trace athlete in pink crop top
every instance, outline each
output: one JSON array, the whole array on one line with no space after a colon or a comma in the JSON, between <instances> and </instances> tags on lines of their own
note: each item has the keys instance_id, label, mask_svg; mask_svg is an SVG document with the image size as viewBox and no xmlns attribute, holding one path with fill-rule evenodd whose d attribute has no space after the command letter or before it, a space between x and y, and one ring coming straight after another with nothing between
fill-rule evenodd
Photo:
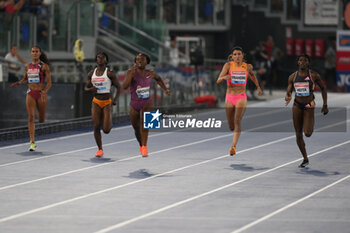
<instances>
[{"instance_id":1,"label":"athlete in pink crop top","mask_svg":"<svg viewBox=\"0 0 350 233\"><path fill-rule=\"evenodd\" d=\"M313 92L315 83L319 86L322 92L323 104L321 112L325 115L328 113L327 100L327 91L318 73L309 69L310 64L311 60L309 56L305 54L298 56L297 63L298 67L298 71L290 75L288 79L288 86L286 95L285 100L286 101L285 105L287 106L291 100L292 96L293 88L295 91L295 95L294 104L292 109L293 113L293 123L295 130L296 134L297 144L303 156L303 160L299 167L303 167L308 166L309 162L302 134L304 130L305 137L309 137L312 135L314 126L314 109L315 105Z\"/></svg>"},{"instance_id":2,"label":"athlete in pink crop top","mask_svg":"<svg viewBox=\"0 0 350 233\"><path fill-rule=\"evenodd\" d=\"M143 157L148 157L147 145L148 133L148 129L144 129L140 122L143 122L143 111L152 111L154 107L152 101L150 97L150 90L152 79L156 80L157 84L164 90L167 95L171 94L170 90L168 90L159 75L157 75L154 71L146 70L146 65L150 63L150 59L148 55L140 53L135 58L135 63L130 70L128 70L126 74L126 78L123 84L123 88L126 89L130 87L131 96L130 109L130 120L135 132L136 139L138 140L140 147L140 151Z\"/></svg>"},{"instance_id":3,"label":"athlete in pink crop top","mask_svg":"<svg viewBox=\"0 0 350 233\"><path fill-rule=\"evenodd\" d=\"M258 94L261 95L262 93L257 78L253 72L253 68L251 64L248 64L243 61L244 56L242 47L233 47L233 51L231 56L229 56L232 61L226 63L222 69L217 81L218 84L225 80L227 83L226 100L225 104L226 108L226 114L229 127L231 131L234 131L233 135L233 139L232 146L230 150L230 155L234 155L236 152L236 145L238 141L241 131L241 120L244 114L246 107L247 101L246 90L247 78L249 77L257 87Z\"/></svg>"}]
</instances>

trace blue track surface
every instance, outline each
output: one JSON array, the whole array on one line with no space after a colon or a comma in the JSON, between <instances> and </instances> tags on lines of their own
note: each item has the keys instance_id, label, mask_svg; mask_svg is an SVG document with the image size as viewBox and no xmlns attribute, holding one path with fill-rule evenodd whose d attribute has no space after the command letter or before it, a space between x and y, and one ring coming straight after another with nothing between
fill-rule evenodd
<instances>
[{"instance_id":1,"label":"blue track surface","mask_svg":"<svg viewBox=\"0 0 350 233\"><path fill-rule=\"evenodd\" d=\"M52 138L37 141L38 148L37 152L28 152L29 143L16 143L0 147L0 232L22 233L39 232L133 232L161 233L168 232L180 233L195 232L258 232L262 233L281 232L349 232L350 226L350 141L349 124L344 132L314 132L311 138L304 139L310 159L310 166L301 170L298 166L302 159L296 144L294 132L285 131L277 132L256 132L259 128L279 125L283 127L292 125L292 121L278 121L278 114L272 111L265 114L264 119L258 114L245 115L244 122L251 127L241 134L236 155L230 158L228 151L232 142L232 132L210 132L204 133L182 132L151 132L149 139L149 158L143 158L139 155L138 146L131 127L125 126L113 129L109 135L102 135L105 155L101 160L93 157L97 149L92 132L73 132L69 135L56 135ZM349 107L350 94L329 94L328 106ZM249 105L249 107L283 107L284 102L282 98ZM207 114L212 115L225 115L222 109ZM322 103L320 95L315 95L319 107Z\"/></svg>"}]
</instances>

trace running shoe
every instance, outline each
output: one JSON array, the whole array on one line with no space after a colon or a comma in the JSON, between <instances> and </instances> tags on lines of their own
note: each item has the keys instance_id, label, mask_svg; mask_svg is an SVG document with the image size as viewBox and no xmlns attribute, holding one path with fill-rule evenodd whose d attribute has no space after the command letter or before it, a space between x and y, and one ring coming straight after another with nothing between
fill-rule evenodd
<instances>
[{"instance_id":1,"label":"running shoe","mask_svg":"<svg viewBox=\"0 0 350 233\"><path fill-rule=\"evenodd\" d=\"M141 151L142 158L143 157L148 157L148 155L147 146L142 146Z\"/></svg>"},{"instance_id":2,"label":"running shoe","mask_svg":"<svg viewBox=\"0 0 350 233\"><path fill-rule=\"evenodd\" d=\"M230 150L230 156L232 156L236 154L236 146L232 146Z\"/></svg>"},{"instance_id":3,"label":"running shoe","mask_svg":"<svg viewBox=\"0 0 350 233\"><path fill-rule=\"evenodd\" d=\"M103 150L101 148L98 152L97 150L95 157L102 157L104 154Z\"/></svg>"},{"instance_id":4,"label":"running shoe","mask_svg":"<svg viewBox=\"0 0 350 233\"><path fill-rule=\"evenodd\" d=\"M299 166L299 168L303 168L307 166L309 163L309 161L307 160L303 160L303 161Z\"/></svg>"},{"instance_id":5,"label":"running shoe","mask_svg":"<svg viewBox=\"0 0 350 233\"><path fill-rule=\"evenodd\" d=\"M30 146L29 151L35 151L37 148L36 144L34 142L30 142Z\"/></svg>"}]
</instances>

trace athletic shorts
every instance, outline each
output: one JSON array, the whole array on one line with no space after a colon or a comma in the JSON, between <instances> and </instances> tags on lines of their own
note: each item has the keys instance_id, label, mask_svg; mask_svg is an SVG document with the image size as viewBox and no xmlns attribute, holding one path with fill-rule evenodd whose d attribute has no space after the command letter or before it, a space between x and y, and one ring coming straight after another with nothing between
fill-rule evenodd
<instances>
[{"instance_id":1,"label":"athletic shorts","mask_svg":"<svg viewBox=\"0 0 350 233\"><path fill-rule=\"evenodd\" d=\"M149 99L142 99L135 101L137 100L131 100L130 105L134 110L138 112L145 106L151 103L152 103L152 99L148 98Z\"/></svg>"},{"instance_id":2,"label":"athletic shorts","mask_svg":"<svg viewBox=\"0 0 350 233\"><path fill-rule=\"evenodd\" d=\"M308 109L313 108L315 107L315 103L313 99L311 102L304 104L299 102L295 100L294 101L294 105L295 105L301 109L301 110L305 110Z\"/></svg>"},{"instance_id":3,"label":"athletic shorts","mask_svg":"<svg viewBox=\"0 0 350 233\"><path fill-rule=\"evenodd\" d=\"M112 102L112 100L110 99L104 100L100 100L95 97L93 99L94 104L95 103L102 109L107 106L111 104Z\"/></svg>"},{"instance_id":4,"label":"athletic shorts","mask_svg":"<svg viewBox=\"0 0 350 233\"><path fill-rule=\"evenodd\" d=\"M246 93L244 92L245 93L235 94L226 94L226 101L231 103L234 107L238 101L238 100L243 99L247 99Z\"/></svg>"},{"instance_id":5,"label":"athletic shorts","mask_svg":"<svg viewBox=\"0 0 350 233\"><path fill-rule=\"evenodd\" d=\"M27 92L27 94L31 96L36 100L38 100L41 96L41 90L34 90L28 89Z\"/></svg>"}]
</instances>

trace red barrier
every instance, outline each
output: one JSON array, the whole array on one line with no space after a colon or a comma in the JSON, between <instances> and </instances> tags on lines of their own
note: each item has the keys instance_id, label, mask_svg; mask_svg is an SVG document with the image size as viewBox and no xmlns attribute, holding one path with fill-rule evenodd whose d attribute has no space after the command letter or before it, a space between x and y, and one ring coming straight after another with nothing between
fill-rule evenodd
<instances>
[{"instance_id":1,"label":"red barrier","mask_svg":"<svg viewBox=\"0 0 350 233\"><path fill-rule=\"evenodd\" d=\"M314 41L310 39L308 40L306 40L305 43L305 53L311 57L315 56L314 55Z\"/></svg>"},{"instance_id":2,"label":"red barrier","mask_svg":"<svg viewBox=\"0 0 350 233\"><path fill-rule=\"evenodd\" d=\"M295 42L295 55L298 56L304 53L304 40L302 39L296 39Z\"/></svg>"},{"instance_id":3,"label":"red barrier","mask_svg":"<svg viewBox=\"0 0 350 233\"><path fill-rule=\"evenodd\" d=\"M286 52L287 56L294 56L294 39L290 38L289 38L287 39L286 40Z\"/></svg>"},{"instance_id":4,"label":"red barrier","mask_svg":"<svg viewBox=\"0 0 350 233\"><path fill-rule=\"evenodd\" d=\"M317 39L315 42L315 57L324 57L324 40L320 39Z\"/></svg>"}]
</instances>

